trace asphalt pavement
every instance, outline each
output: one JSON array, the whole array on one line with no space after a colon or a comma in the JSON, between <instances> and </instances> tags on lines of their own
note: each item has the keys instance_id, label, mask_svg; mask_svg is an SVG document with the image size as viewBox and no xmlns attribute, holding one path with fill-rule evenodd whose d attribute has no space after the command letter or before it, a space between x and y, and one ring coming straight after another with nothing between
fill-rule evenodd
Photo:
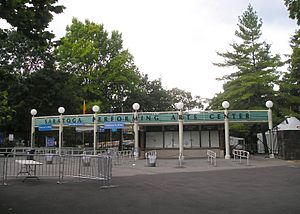
<instances>
[{"instance_id":1,"label":"asphalt pavement","mask_svg":"<svg viewBox=\"0 0 300 214\"><path fill-rule=\"evenodd\" d=\"M129 161L113 166L113 178L109 187L105 188L96 180L68 179L62 184L57 184L55 179L46 179L42 178L38 181L33 179L24 182L20 179L10 179L7 186L0 186L0 214L10 213L39 214L56 214L64 213L68 214L119 213L163 214L192 213L270 213L274 214L289 213L293 214L300 213L300 162L265 158L261 156L252 156L249 165L244 162L240 163L232 160L217 159L217 167L208 164L207 159L186 159L181 167L176 159L158 159L156 167L147 166L145 160Z\"/></svg>"}]
</instances>

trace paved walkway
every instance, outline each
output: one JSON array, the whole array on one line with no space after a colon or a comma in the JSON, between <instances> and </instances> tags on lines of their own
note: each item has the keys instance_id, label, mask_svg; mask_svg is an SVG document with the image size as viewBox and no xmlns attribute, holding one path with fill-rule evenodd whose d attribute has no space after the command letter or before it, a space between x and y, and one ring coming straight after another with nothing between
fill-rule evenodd
<instances>
[{"instance_id":1,"label":"paved walkway","mask_svg":"<svg viewBox=\"0 0 300 214\"><path fill-rule=\"evenodd\" d=\"M223 158L217 158L217 166L210 165L206 158L196 159L185 159L181 167L180 167L178 159L157 159L156 167L151 167L147 166L146 160L139 160L135 162L133 161L129 162L125 162L119 165L118 164L114 165L113 170L113 177L126 176L140 175L161 174L169 173L188 172L215 171L218 170L239 169L246 168L246 169L255 168L275 166L279 166L294 165L300 164L300 162L294 161L287 161L275 158L274 159L266 158L263 156L252 156L249 161L249 165L246 164L246 160L242 159L241 164L239 160L232 160L234 159L227 160Z\"/></svg>"},{"instance_id":2,"label":"paved walkway","mask_svg":"<svg viewBox=\"0 0 300 214\"><path fill-rule=\"evenodd\" d=\"M137 214L171 214L228 213L233 214L237 213L274 214L300 214L300 161L286 161L275 159L266 159L262 157L251 157L250 165L236 163L231 160L217 159L217 167L209 165L206 159L186 159L183 167L178 167L178 160L157 160L157 167L145 167L145 160L138 160L134 166L130 163L113 166L113 181L114 188L100 188L99 182L94 180L72 180L60 185L52 179L31 180L23 183L20 179L11 180L8 186L0 186L0 214L18 213L31 214L80 214L84 213L93 214L105 213L114 214L124 213Z\"/></svg>"}]
</instances>

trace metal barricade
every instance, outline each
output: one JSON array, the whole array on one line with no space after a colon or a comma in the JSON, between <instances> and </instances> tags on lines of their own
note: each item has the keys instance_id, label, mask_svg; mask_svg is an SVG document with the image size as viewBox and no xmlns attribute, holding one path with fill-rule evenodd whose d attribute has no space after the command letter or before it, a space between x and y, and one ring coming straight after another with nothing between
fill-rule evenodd
<instances>
[{"instance_id":1,"label":"metal barricade","mask_svg":"<svg viewBox=\"0 0 300 214\"><path fill-rule=\"evenodd\" d=\"M0 185L4 185L6 184L5 181L5 156L4 154L0 154Z\"/></svg>"},{"instance_id":2,"label":"metal barricade","mask_svg":"<svg viewBox=\"0 0 300 214\"><path fill-rule=\"evenodd\" d=\"M149 166L156 166L156 162L157 154L156 150L152 150L150 151L149 151L145 153L146 165Z\"/></svg>"},{"instance_id":3,"label":"metal barricade","mask_svg":"<svg viewBox=\"0 0 300 214\"><path fill-rule=\"evenodd\" d=\"M246 160L246 164L249 165L250 153L247 151L243 150L239 150L233 149L232 152L234 158L234 162L238 156L239 160L239 162L242 163L242 159L245 158Z\"/></svg>"},{"instance_id":4,"label":"metal barricade","mask_svg":"<svg viewBox=\"0 0 300 214\"><path fill-rule=\"evenodd\" d=\"M31 154L15 156L12 154L0 160L0 166L3 171L0 181L4 184L10 179L15 179L22 178L23 182L27 179L31 178L40 179L41 177L56 178L58 183L63 183L66 177L78 178L95 179L100 180L103 184L108 184L112 178L112 157L105 155L64 155L60 156L56 154Z\"/></svg>"},{"instance_id":5,"label":"metal barricade","mask_svg":"<svg viewBox=\"0 0 300 214\"><path fill-rule=\"evenodd\" d=\"M216 152L210 151L212 150L207 150L207 153L208 161L211 165L216 166L217 166L216 158L217 156L216 157Z\"/></svg>"},{"instance_id":6,"label":"metal barricade","mask_svg":"<svg viewBox=\"0 0 300 214\"><path fill-rule=\"evenodd\" d=\"M109 183L112 178L112 158L111 156L103 155L96 155L98 156L90 155L79 155L67 156L67 155L61 157L63 162L62 167L62 171L60 180L63 181L64 177L73 177L85 179L94 179L99 180L105 183L105 184Z\"/></svg>"}]
</instances>

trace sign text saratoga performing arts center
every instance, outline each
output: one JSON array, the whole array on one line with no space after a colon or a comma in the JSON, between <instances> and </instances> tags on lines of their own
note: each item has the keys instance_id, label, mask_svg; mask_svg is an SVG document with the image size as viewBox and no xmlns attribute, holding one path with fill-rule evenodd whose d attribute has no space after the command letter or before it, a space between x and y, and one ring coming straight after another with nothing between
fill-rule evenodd
<instances>
[{"instance_id":1,"label":"sign text saratoga performing arts center","mask_svg":"<svg viewBox=\"0 0 300 214\"><path fill-rule=\"evenodd\" d=\"M178 123L178 112L157 112L159 113L151 112L139 112L138 116L138 120L139 124L143 124L174 123ZM183 112L183 118L185 123L220 122L224 121L224 111L204 111L202 112ZM229 111L228 118L231 122L264 122L268 121L267 111L263 110L250 111L237 111L233 110ZM130 124L134 122L135 118L133 113L122 113L118 114L97 114L97 124L102 125L107 122L122 122ZM66 126L73 126L90 125L94 124L94 114L82 114L80 115L63 115L62 123ZM35 117L35 126L48 125L53 125L55 126L60 124L60 116L46 116L44 117Z\"/></svg>"}]
</instances>

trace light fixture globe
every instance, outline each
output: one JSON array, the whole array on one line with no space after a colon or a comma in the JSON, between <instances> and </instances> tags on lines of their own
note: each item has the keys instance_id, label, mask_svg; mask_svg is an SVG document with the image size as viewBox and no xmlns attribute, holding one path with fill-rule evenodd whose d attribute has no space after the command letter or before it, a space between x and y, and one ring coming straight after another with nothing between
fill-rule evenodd
<instances>
[{"instance_id":1,"label":"light fixture globe","mask_svg":"<svg viewBox=\"0 0 300 214\"><path fill-rule=\"evenodd\" d=\"M32 116L35 116L37 114L37 110L35 109L31 109L30 113L31 113Z\"/></svg>"},{"instance_id":2,"label":"light fixture globe","mask_svg":"<svg viewBox=\"0 0 300 214\"><path fill-rule=\"evenodd\" d=\"M230 105L228 101L224 101L222 102L222 106L224 109L228 109Z\"/></svg>"},{"instance_id":3,"label":"light fixture globe","mask_svg":"<svg viewBox=\"0 0 300 214\"><path fill-rule=\"evenodd\" d=\"M62 114L65 112L65 108L63 107L59 107L58 110L59 113Z\"/></svg>"},{"instance_id":4,"label":"light fixture globe","mask_svg":"<svg viewBox=\"0 0 300 214\"><path fill-rule=\"evenodd\" d=\"M273 102L269 100L265 103L265 104L268 109L269 107L269 109L273 107Z\"/></svg>"},{"instance_id":5,"label":"light fixture globe","mask_svg":"<svg viewBox=\"0 0 300 214\"><path fill-rule=\"evenodd\" d=\"M179 102L175 104L175 106L178 110L182 110L184 105L182 102Z\"/></svg>"},{"instance_id":6,"label":"light fixture globe","mask_svg":"<svg viewBox=\"0 0 300 214\"><path fill-rule=\"evenodd\" d=\"M92 108L93 112L96 113L100 110L99 106L98 105L94 105Z\"/></svg>"},{"instance_id":7,"label":"light fixture globe","mask_svg":"<svg viewBox=\"0 0 300 214\"><path fill-rule=\"evenodd\" d=\"M134 103L132 106L133 110L138 111L140 107L140 104L138 103Z\"/></svg>"}]
</instances>

